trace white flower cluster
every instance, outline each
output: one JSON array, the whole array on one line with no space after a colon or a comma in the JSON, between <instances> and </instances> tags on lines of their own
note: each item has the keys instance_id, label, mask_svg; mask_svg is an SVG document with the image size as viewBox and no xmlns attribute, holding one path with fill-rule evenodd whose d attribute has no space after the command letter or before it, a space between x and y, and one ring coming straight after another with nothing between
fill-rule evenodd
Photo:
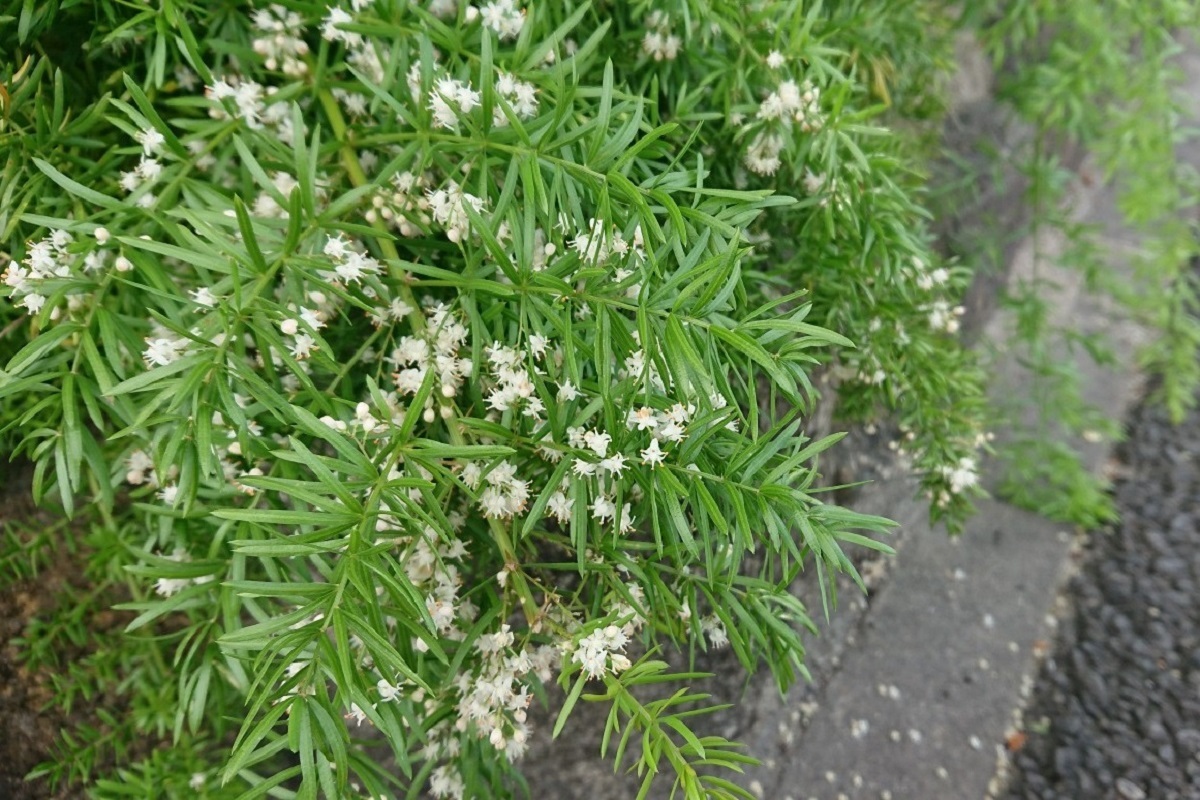
<instances>
[{"instance_id":1,"label":"white flower cluster","mask_svg":"<svg viewBox=\"0 0 1200 800\"><path fill-rule=\"evenodd\" d=\"M429 193L429 207L434 220L446 229L447 238L452 242L459 243L466 240L470 232L470 218L466 210L468 206L477 213L482 213L485 207L485 200L467 192L456 182L451 180L446 187Z\"/></svg>"},{"instance_id":2,"label":"white flower cluster","mask_svg":"<svg viewBox=\"0 0 1200 800\"><path fill-rule=\"evenodd\" d=\"M585 265L601 266L606 264L613 258L622 259L632 252L640 262L645 259L644 240L640 224L634 229L632 242L627 241L619 230L599 219L591 218L586 229L576 234L571 243L571 247ZM618 281L624 279L618 276Z\"/></svg>"},{"instance_id":3,"label":"white flower cluster","mask_svg":"<svg viewBox=\"0 0 1200 800\"><path fill-rule=\"evenodd\" d=\"M621 374L621 378L632 377L640 380L645 376L653 387L660 392L666 393L666 386L657 365L651 360L647 360L645 349L639 349L632 352L624 361L624 369ZM633 334L633 339L640 344L640 335L636 330Z\"/></svg>"},{"instance_id":4,"label":"white flower cluster","mask_svg":"<svg viewBox=\"0 0 1200 800\"><path fill-rule=\"evenodd\" d=\"M433 370L441 396L449 399L457 393L463 381L474 372L472 359L459 356L459 352L466 344L469 337L468 329L447 306L439 303L431 305L425 309L426 324L424 332L413 336L403 336L387 360L398 370L393 374L397 390L402 395L416 394L426 379L427 374ZM431 397L426 406L426 421L433 421L433 400Z\"/></svg>"},{"instance_id":5,"label":"white flower cluster","mask_svg":"<svg viewBox=\"0 0 1200 800\"><path fill-rule=\"evenodd\" d=\"M193 342L188 338L180 336L158 324L154 323L151 336L144 339L147 345L143 353L143 359L148 368L169 365L186 355Z\"/></svg>"},{"instance_id":6,"label":"white flower cluster","mask_svg":"<svg viewBox=\"0 0 1200 800\"><path fill-rule=\"evenodd\" d=\"M39 290L42 282L48 279L70 277L75 255L68 250L74 240L70 233L64 230L56 230L43 239L30 243L28 252L22 264L10 263L3 275L4 283L12 289L12 297L21 297L17 305L25 308L30 315L36 315L44 306L47 299Z\"/></svg>"},{"instance_id":7,"label":"white flower cluster","mask_svg":"<svg viewBox=\"0 0 1200 800\"><path fill-rule=\"evenodd\" d=\"M335 87L330 90L335 99L339 102L348 115L358 118L366 115L368 110L368 99L366 95L360 92L351 91L340 87Z\"/></svg>"},{"instance_id":8,"label":"white flower cluster","mask_svg":"<svg viewBox=\"0 0 1200 800\"><path fill-rule=\"evenodd\" d=\"M510 73L500 71L495 84L496 93L506 101L517 117L523 119L528 119L536 116L538 105L535 88L532 84L518 79ZM508 118L499 104L494 104L493 109L493 125L497 127L503 127L509 124Z\"/></svg>"},{"instance_id":9,"label":"white flower cluster","mask_svg":"<svg viewBox=\"0 0 1200 800\"><path fill-rule=\"evenodd\" d=\"M506 622L497 632L480 636L475 643L476 650L483 657L479 674L464 671L455 681L459 696L455 728L460 732L473 731L477 738L486 740L512 762L519 758L526 752L530 729L527 723L527 709L532 699L528 686L521 681L532 673L545 683L552 678L552 668L558 658L555 649L544 645L535 650L527 646L518 650L514 648L515 636Z\"/></svg>"},{"instance_id":10,"label":"white flower cluster","mask_svg":"<svg viewBox=\"0 0 1200 800\"><path fill-rule=\"evenodd\" d=\"M949 490L954 494L959 494L972 487L977 485L979 479L976 461L973 457L964 457L959 459L956 464L942 466L942 473L949 483Z\"/></svg>"},{"instance_id":11,"label":"white flower cluster","mask_svg":"<svg viewBox=\"0 0 1200 800\"><path fill-rule=\"evenodd\" d=\"M935 300L928 309L930 327L936 331L943 331L950 334L958 333L960 325L959 319L965 312L964 306L951 306L949 302L944 300Z\"/></svg>"},{"instance_id":12,"label":"white flower cluster","mask_svg":"<svg viewBox=\"0 0 1200 800\"><path fill-rule=\"evenodd\" d=\"M519 36L525 21L525 13L514 0L493 0L481 7L471 6L466 9L466 19L469 23L479 19L485 27L489 28L502 40L513 40Z\"/></svg>"},{"instance_id":13,"label":"white flower cluster","mask_svg":"<svg viewBox=\"0 0 1200 800\"><path fill-rule=\"evenodd\" d=\"M365 277L379 275L383 270L382 264L372 256L355 248L349 241L340 234L338 236L329 238L322 251L334 262L335 266L333 273L322 273L324 277L339 285L360 283Z\"/></svg>"},{"instance_id":14,"label":"white flower cluster","mask_svg":"<svg viewBox=\"0 0 1200 800\"><path fill-rule=\"evenodd\" d=\"M309 358L314 351L318 349L315 339L309 331L315 332L326 326L320 310L306 308L290 309L299 313L296 317L287 317L279 323L280 332L290 339L289 350L294 358L300 361Z\"/></svg>"},{"instance_id":15,"label":"white flower cluster","mask_svg":"<svg viewBox=\"0 0 1200 800\"><path fill-rule=\"evenodd\" d=\"M382 327L390 323L404 321L414 310L412 306L400 297L394 297L390 299L376 296L374 299L384 304L377 305L370 313L371 322L377 327ZM364 353L364 361L371 362L377 357L373 350L369 350Z\"/></svg>"},{"instance_id":16,"label":"white flower cluster","mask_svg":"<svg viewBox=\"0 0 1200 800\"><path fill-rule=\"evenodd\" d=\"M485 350L493 386L487 394L487 406L493 411L502 413L518 407L522 408L523 414L538 423L545 411L545 405L538 395L530 373L526 365L526 352L503 344L497 341ZM531 337L531 350L537 358L543 357L550 341L538 334Z\"/></svg>"},{"instance_id":17,"label":"white flower cluster","mask_svg":"<svg viewBox=\"0 0 1200 800\"><path fill-rule=\"evenodd\" d=\"M506 460L494 466L484 475L478 462L469 462L463 467L462 480L473 491L479 487L481 479L487 484L479 498L479 506L485 518L510 518L524 511L530 497L530 482L516 478L516 466Z\"/></svg>"},{"instance_id":18,"label":"white flower cluster","mask_svg":"<svg viewBox=\"0 0 1200 800\"><path fill-rule=\"evenodd\" d=\"M215 79L213 86L206 87L205 96L216 103L209 110L210 116L215 119L226 120L232 118L224 106L224 101L231 101L239 118L252 130L272 128L284 144L291 145L295 139L290 110L287 103L276 102L272 103L267 100L278 92L278 87L264 87L255 81L230 77Z\"/></svg>"},{"instance_id":19,"label":"white flower cluster","mask_svg":"<svg viewBox=\"0 0 1200 800\"><path fill-rule=\"evenodd\" d=\"M322 22L321 34L323 39L330 42L341 42L352 50L361 51L365 43L364 37L360 34L344 30L341 26L354 23L354 16L342 7L331 6ZM357 13L362 11L372 4L373 0L351 0L352 12Z\"/></svg>"},{"instance_id":20,"label":"white flower cluster","mask_svg":"<svg viewBox=\"0 0 1200 800\"><path fill-rule=\"evenodd\" d=\"M641 452L643 463L650 466L657 466L665 460L666 453L661 448L660 442L679 443L685 438L687 424L696 411L696 407L693 403L686 404L677 403L665 411L657 411L647 406L628 410L626 424L630 430L650 431L653 437L648 447ZM725 404L724 398L719 395L714 395L721 403L722 408Z\"/></svg>"},{"instance_id":21,"label":"white flower cluster","mask_svg":"<svg viewBox=\"0 0 1200 800\"><path fill-rule=\"evenodd\" d=\"M469 82L455 79L448 76L443 76L435 81L428 98L428 107L433 116L433 121L436 126L452 130L457 128L461 118L468 115L481 104L481 93L472 88Z\"/></svg>"},{"instance_id":22,"label":"white flower cluster","mask_svg":"<svg viewBox=\"0 0 1200 800\"><path fill-rule=\"evenodd\" d=\"M122 172L119 182L122 189L129 194L135 192L144 185L153 185L161 176L164 168L162 162L153 156L161 154L166 141L164 136L155 128L147 128L138 132L135 136L136 141L142 146L142 154L138 164L133 170ZM151 207L156 199L152 193L146 192L138 197L137 204L141 207Z\"/></svg>"},{"instance_id":23,"label":"white flower cluster","mask_svg":"<svg viewBox=\"0 0 1200 800\"><path fill-rule=\"evenodd\" d=\"M912 260L911 269L908 274L913 277L918 288L924 291L932 291L938 287L946 286L950 278L950 271L944 267L938 267L930 270L924 260L914 255Z\"/></svg>"},{"instance_id":24,"label":"white flower cluster","mask_svg":"<svg viewBox=\"0 0 1200 800\"><path fill-rule=\"evenodd\" d=\"M751 171L757 174L767 176L774 175L782 164L780 155L786 144L784 137L778 133L762 131L757 134L750 144L744 157L744 165Z\"/></svg>"},{"instance_id":25,"label":"white flower cluster","mask_svg":"<svg viewBox=\"0 0 1200 800\"><path fill-rule=\"evenodd\" d=\"M803 131L808 132L820 129L823 123L820 111L820 89L806 80L801 86L791 79L780 84L777 90L771 93L760 104L757 114L758 119L768 121L779 120L789 124L794 122L800 126Z\"/></svg>"},{"instance_id":26,"label":"white flower cluster","mask_svg":"<svg viewBox=\"0 0 1200 800\"><path fill-rule=\"evenodd\" d=\"M642 51L656 61L670 61L676 59L681 49L682 43L681 38L672 33L669 15L665 11L655 10L647 17L646 24L647 31L642 40Z\"/></svg>"},{"instance_id":27,"label":"white flower cluster","mask_svg":"<svg viewBox=\"0 0 1200 800\"><path fill-rule=\"evenodd\" d=\"M402 553L400 560L409 581L425 595L425 605L442 637L449 640L461 640L464 635L463 630L471 625L477 617L477 609L473 603L457 596L463 582L459 566L468 553L465 543L457 537L446 542L432 527L426 526L423 532L416 536L396 536L395 543ZM402 518L390 504L375 525L379 533L401 532L405 529ZM423 651L427 648L423 640L414 637L413 644L416 649ZM462 514L452 514L454 524L459 527L466 521ZM389 619L389 626L397 622Z\"/></svg>"},{"instance_id":28,"label":"white flower cluster","mask_svg":"<svg viewBox=\"0 0 1200 800\"><path fill-rule=\"evenodd\" d=\"M308 70L304 57L309 53L309 46L303 38L304 28L304 19L302 15L277 4L272 4L268 8L256 10L253 15L253 26L264 35L254 40L253 48L256 53L264 58L264 64L269 71L279 70L289 77L298 78L307 74Z\"/></svg>"},{"instance_id":29,"label":"white flower cluster","mask_svg":"<svg viewBox=\"0 0 1200 800\"><path fill-rule=\"evenodd\" d=\"M422 236L431 222L430 210L431 206L430 200L426 193L429 179L425 176L406 171L393 175L389 187L380 189L372 199L372 206L365 214L367 221L373 223L380 219L388 223L406 237Z\"/></svg>"},{"instance_id":30,"label":"white flower cluster","mask_svg":"<svg viewBox=\"0 0 1200 800\"><path fill-rule=\"evenodd\" d=\"M458 770L450 764L443 764L432 771L429 781L429 790L434 798L448 798L452 800L462 800L465 790L465 784Z\"/></svg>"},{"instance_id":31,"label":"white flower cluster","mask_svg":"<svg viewBox=\"0 0 1200 800\"><path fill-rule=\"evenodd\" d=\"M628 637L623 629L615 625L609 625L601 629L596 629L580 640L572 653L572 660L581 665L582 670L591 679L598 679L609 673L616 675L631 667L630 659L622 653L628 641Z\"/></svg>"},{"instance_id":32,"label":"white flower cluster","mask_svg":"<svg viewBox=\"0 0 1200 800\"><path fill-rule=\"evenodd\" d=\"M780 155L787 144L786 135L795 123L803 132L820 131L824 123L820 108L820 89L807 80L798 85L793 79L783 82L761 102L757 112L757 118L768 124L768 128L758 132L748 148L743 160L748 170L760 175L774 175L781 163Z\"/></svg>"},{"instance_id":33,"label":"white flower cluster","mask_svg":"<svg viewBox=\"0 0 1200 800\"><path fill-rule=\"evenodd\" d=\"M456 17L458 12L458 0L428 0L428 10L433 16L444 19Z\"/></svg>"}]
</instances>

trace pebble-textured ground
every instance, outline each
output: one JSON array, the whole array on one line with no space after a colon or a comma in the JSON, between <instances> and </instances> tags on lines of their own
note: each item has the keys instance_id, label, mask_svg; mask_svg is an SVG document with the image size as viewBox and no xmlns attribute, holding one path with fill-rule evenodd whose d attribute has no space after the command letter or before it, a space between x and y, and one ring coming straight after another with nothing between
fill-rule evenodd
<instances>
[{"instance_id":1,"label":"pebble-textured ground","mask_svg":"<svg viewBox=\"0 0 1200 800\"><path fill-rule=\"evenodd\" d=\"M1124 466L1115 490L1122 521L1113 529L1090 534L1083 566L1067 587L1074 607L1038 677L1025 719L1029 739L1015 755L1009 797L1066 800L1169 800L1200 797L1200 563L1200 410L1178 426L1170 425L1161 406L1142 405L1132 414L1121 454Z\"/></svg>"}]
</instances>

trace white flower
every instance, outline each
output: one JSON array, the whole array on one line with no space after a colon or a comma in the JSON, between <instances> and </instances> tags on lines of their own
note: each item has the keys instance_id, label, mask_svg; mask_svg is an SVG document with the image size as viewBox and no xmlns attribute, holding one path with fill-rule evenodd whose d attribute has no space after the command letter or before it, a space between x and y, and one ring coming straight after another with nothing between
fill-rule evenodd
<instances>
[{"instance_id":1,"label":"white flower","mask_svg":"<svg viewBox=\"0 0 1200 800\"><path fill-rule=\"evenodd\" d=\"M498 95L503 97L518 117L524 119L531 118L537 114L538 102L536 95L536 89L532 84L519 80L509 73L500 72L495 83L495 88ZM500 127L508 125L508 117L498 103L493 108L493 124Z\"/></svg>"},{"instance_id":2,"label":"white flower","mask_svg":"<svg viewBox=\"0 0 1200 800\"><path fill-rule=\"evenodd\" d=\"M481 104L481 94L471 88L469 84L449 77L442 77L437 80L431 90L428 107L433 113L435 125L450 129L456 128L461 117L468 114Z\"/></svg>"},{"instance_id":3,"label":"white flower","mask_svg":"<svg viewBox=\"0 0 1200 800\"><path fill-rule=\"evenodd\" d=\"M592 517L602 523L614 519L617 511L615 504L609 499L602 495L597 497L590 507L592 511Z\"/></svg>"},{"instance_id":4,"label":"white flower","mask_svg":"<svg viewBox=\"0 0 1200 800\"><path fill-rule=\"evenodd\" d=\"M524 11L517 7L515 0L493 0L479 9L479 16L485 26L491 28L501 40L514 39L519 36L525 20Z\"/></svg>"},{"instance_id":5,"label":"white flower","mask_svg":"<svg viewBox=\"0 0 1200 800\"><path fill-rule=\"evenodd\" d=\"M467 463L463 468L461 475L464 484L473 490L478 488L481 478L482 470L478 462L471 461Z\"/></svg>"},{"instance_id":6,"label":"white flower","mask_svg":"<svg viewBox=\"0 0 1200 800\"><path fill-rule=\"evenodd\" d=\"M367 720L367 716L364 710L356 703L352 702L349 710L345 717L347 721L352 720L355 722L356 726L361 725L363 721Z\"/></svg>"},{"instance_id":7,"label":"white flower","mask_svg":"<svg viewBox=\"0 0 1200 800\"><path fill-rule=\"evenodd\" d=\"M469 207L477 213L483 213L485 203L483 199L466 192L462 188L456 181L450 181L445 189L441 189L431 192L428 199L431 213L436 222L446 228L447 238L456 243L463 241L469 232L470 226L470 218L466 209Z\"/></svg>"},{"instance_id":8,"label":"white flower","mask_svg":"<svg viewBox=\"0 0 1200 800\"><path fill-rule=\"evenodd\" d=\"M179 359L190 342L185 339L172 339L161 337L159 338L146 338L147 347L143 354L143 358L148 366L165 366Z\"/></svg>"},{"instance_id":9,"label":"white flower","mask_svg":"<svg viewBox=\"0 0 1200 800\"><path fill-rule=\"evenodd\" d=\"M268 8L256 11L254 15L254 26L264 34L253 41L253 50L264 58L264 64L268 70L280 70L290 77L301 77L307 73L307 66L303 58L309 51L308 43L299 35L304 33L304 20L301 15L275 3ZM355 36L336 31L338 36ZM357 2L354 9L359 10Z\"/></svg>"},{"instance_id":10,"label":"white flower","mask_svg":"<svg viewBox=\"0 0 1200 800\"><path fill-rule=\"evenodd\" d=\"M330 8L322 23L321 34L324 39L331 42L336 42L340 41L350 46L355 46L361 44L363 40L359 34L342 30L340 26L347 24L352 24L354 20L352 14L339 7L335 6Z\"/></svg>"},{"instance_id":11,"label":"white flower","mask_svg":"<svg viewBox=\"0 0 1200 800\"><path fill-rule=\"evenodd\" d=\"M97 227L92 233L98 244L103 245L107 243L110 239L111 235L107 228L103 227Z\"/></svg>"},{"instance_id":12,"label":"white flower","mask_svg":"<svg viewBox=\"0 0 1200 800\"><path fill-rule=\"evenodd\" d=\"M943 473L949 481L951 491L957 494L977 484L978 478L975 459L968 457L960 458L954 467L943 467Z\"/></svg>"},{"instance_id":13,"label":"white flower","mask_svg":"<svg viewBox=\"0 0 1200 800\"><path fill-rule=\"evenodd\" d=\"M289 349L293 357L299 360L307 359L313 351L317 349L315 339L304 332L295 336L293 343Z\"/></svg>"},{"instance_id":14,"label":"white flower","mask_svg":"<svg viewBox=\"0 0 1200 800\"><path fill-rule=\"evenodd\" d=\"M560 490L551 495L547 504L548 515L555 517L561 525L565 525L570 518L574 504L574 499L568 497Z\"/></svg>"},{"instance_id":15,"label":"white flower","mask_svg":"<svg viewBox=\"0 0 1200 800\"><path fill-rule=\"evenodd\" d=\"M627 465L626 463L627 459L622 453L616 453L612 457L604 458L600 463L601 468L613 474L619 479Z\"/></svg>"},{"instance_id":16,"label":"white flower","mask_svg":"<svg viewBox=\"0 0 1200 800\"><path fill-rule=\"evenodd\" d=\"M350 251L349 243L343 237L340 233L336 236L328 239L323 249L324 253L331 258L338 260L344 259Z\"/></svg>"},{"instance_id":17,"label":"white flower","mask_svg":"<svg viewBox=\"0 0 1200 800\"><path fill-rule=\"evenodd\" d=\"M598 457L603 458L607 455L607 450L612 438L610 434L604 432L594 431L589 431L584 434L584 439L588 448Z\"/></svg>"},{"instance_id":18,"label":"white flower","mask_svg":"<svg viewBox=\"0 0 1200 800\"><path fill-rule=\"evenodd\" d=\"M559 384L559 389L557 395L558 402L569 402L578 398L579 394L578 390L569 379Z\"/></svg>"},{"instance_id":19,"label":"white flower","mask_svg":"<svg viewBox=\"0 0 1200 800\"><path fill-rule=\"evenodd\" d=\"M44 306L46 302L46 297L38 293L31 293L24 296L21 301L20 305L24 306L28 311L29 315L36 315Z\"/></svg>"},{"instance_id":20,"label":"white flower","mask_svg":"<svg viewBox=\"0 0 1200 800\"><path fill-rule=\"evenodd\" d=\"M748 170L761 175L774 175L781 165L780 154L784 146L784 141L782 137L776 134L767 134L760 132L752 142L744 158L744 162Z\"/></svg>"},{"instance_id":21,"label":"white flower","mask_svg":"<svg viewBox=\"0 0 1200 800\"><path fill-rule=\"evenodd\" d=\"M430 776L429 789L431 794L436 798L450 798L454 800L462 800L465 790L465 785L461 777L452 765L446 764L433 770Z\"/></svg>"},{"instance_id":22,"label":"white flower","mask_svg":"<svg viewBox=\"0 0 1200 800\"><path fill-rule=\"evenodd\" d=\"M185 578L181 579L164 577L156 579L155 592L159 595L165 597L170 597L177 593L191 584L191 580Z\"/></svg>"},{"instance_id":23,"label":"white flower","mask_svg":"<svg viewBox=\"0 0 1200 800\"><path fill-rule=\"evenodd\" d=\"M670 32L668 19L665 14L652 15L648 22L653 29L648 31L642 39L642 50L656 61L673 60L678 56L682 43L680 38Z\"/></svg>"},{"instance_id":24,"label":"white flower","mask_svg":"<svg viewBox=\"0 0 1200 800\"><path fill-rule=\"evenodd\" d=\"M291 336L296 334L299 329L298 321L294 319L286 319L280 323L280 330L285 335Z\"/></svg>"},{"instance_id":25,"label":"white flower","mask_svg":"<svg viewBox=\"0 0 1200 800\"><path fill-rule=\"evenodd\" d=\"M769 54L766 60L767 66L771 69L779 69L785 65L787 59L777 50L772 50Z\"/></svg>"},{"instance_id":26,"label":"white flower","mask_svg":"<svg viewBox=\"0 0 1200 800\"><path fill-rule=\"evenodd\" d=\"M658 421L652 408L644 406L635 411L631 410L628 415L627 420L627 424L631 429L635 427L639 431L652 430L658 426Z\"/></svg>"},{"instance_id":27,"label":"white flower","mask_svg":"<svg viewBox=\"0 0 1200 800\"><path fill-rule=\"evenodd\" d=\"M626 632L616 625L610 625L602 629L597 629L579 641L572 654L572 660L580 665L589 678L600 678L608 671L610 658L612 664L611 669L614 674L623 671L631 666L630 660L618 652L626 646L628 639Z\"/></svg>"},{"instance_id":28,"label":"white flower","mask_svg":"<svg viewBox=\"0 0 1200 800\"><path fill-rule=\"evenodd\" d=\"M534 334L529 337L530 349L535 358L541 359L545 354L548 345L550 341L548 337L543 336L539 334Z\"/></svg>"},{"instance_id":29,"label":"white flower","mask_svg":"<svg viewBox=\"0 0 1200 800\"><path fill-rule=\"evenodd\" d=\"M138 173L148 182L152 183L158 179L162 173L163 168L162 163L153 158L143 157L137 168Z\"/></svg>"},{"instance_id":30,"label":"white flower","mask_svg":"<svg viewBox=\"0 0 1200 800\"><path fill-rule=\"evenodd\" d=\"M142 145L144 155L149 156L155 154L160 153L165 142L165 137L157 130L150 127L139 132L135 136L135 140Z\"/></svg>"},{"instance_id":31,"label":"white flower","mask_svg":"<svg viewBox=\"0 0 1200 800\"><path fill-rule=\"evenodd\" d=\"M657 439L652 439L648 447L641 451L642 463L653 467L661 464L665 461L666 453L660 449L659 443Z\"/></svg>"},{"instance_id":32,"label":"white flower","mask_svg":"<svg viewBox=\"0 0 1200 800\"><path fill-rule=\"evenodd\" d=\"M716 615L710 615L701 619L701 627L703 632L708 638L711 645L714 649L720 649L726 646L729 642L728 635L724 625Z\"/></svg>"},{"instance_id":33,"label":"white flower","mask_svg":"<svg viewBox=\"0 0 1200 800\"><path fill-rule=\"evenodd\" d=\"M195 303L198 305L210 308L214 307L219 299L213 294L209 288L205 287L201 287L190 291L189 293Z\"/></svg>"},{"instance_id":34,"label":"white flower","mask_svg":"<svg viewBox=\"0 0 1200 800\"><path fill-rule=\"evenodd\" d=\"M602 265L608 261L612 255L623 255L628 252L628 244L619 231L608 232L608 226L601 220L592 217L588 224L587 230L579 233L572 240L571 247L578 253L580 260L586 264Z\"/></svg>"},{"instance_id":35,"label":"white flower","mask_svg":"<svg viewBox=\"0 0 1200 800\"><path fill-rule=\"evenodd\" d=\"M388 682L386 679L381 678L377 683L376 686L382 700L386 702L396 700L401 696L402 692L401 688Z\"/></svg>"},{"instance_id":36,"label":"white flower","mask_svg":"<svg viewBox=\"0 0 1200 800\"><path fill-rule=\"evenodd\" d=\"M366 275L380 274L383 266L375 259L367 254L351 251L345 255L344 260L335 266L335 271L338 276L349 283L357 283Z\"/></svg>"}]
</instances>

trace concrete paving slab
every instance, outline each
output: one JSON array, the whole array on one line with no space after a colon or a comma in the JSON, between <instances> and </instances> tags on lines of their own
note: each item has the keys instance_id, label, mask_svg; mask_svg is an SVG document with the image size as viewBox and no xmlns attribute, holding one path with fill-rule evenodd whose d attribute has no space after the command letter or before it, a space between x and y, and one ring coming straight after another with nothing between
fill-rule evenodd
<instances>
[{"instance_id":1,"label":"concrete paving slab","mask_svg":"<svg viewBox=\"0 0 1200 800\"><path fill-rule=\"evenodd\" d=\"M843 658L841 671L830 681L806 731L791 754L780 754L776 774L763 783L763 797L785 800L860 798L976 798L985 796L1011 724L1007 712L1020 694L1022 677L1029 672L1066 562L1071 538L1061 526L1000 502L986 501L962 537L949 544L944 533L926 528L914 531L897 559L894 575L878 593L858 635L859 646Z\"/></svg>"}]
</instances>

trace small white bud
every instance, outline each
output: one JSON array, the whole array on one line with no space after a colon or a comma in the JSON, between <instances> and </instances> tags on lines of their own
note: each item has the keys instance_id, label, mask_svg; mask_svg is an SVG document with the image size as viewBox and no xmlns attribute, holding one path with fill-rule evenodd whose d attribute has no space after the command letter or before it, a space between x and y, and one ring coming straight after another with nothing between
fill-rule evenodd
<instances>
[{"instance_id":1,"label":"small white bud","mask_svg":"<svg viewBox=\"0 0 1200 800\"><path fill-rule=\"evenodd\" d=\"M111 234L105 227L97 227L93 234L97 242L102 245L106 244L110 240Z\"/></svg>"},{"instance_id":2,"label":"small white bud","mask_svg":"<svg viewBox=\"0 0 1200 800\"><path fill-rule=\"evenodd\" d=\"M281 332L289 336L297 334L299 328L297 320L293 319L285 319L280 325Z\"/></svg>"}]
</instances>

